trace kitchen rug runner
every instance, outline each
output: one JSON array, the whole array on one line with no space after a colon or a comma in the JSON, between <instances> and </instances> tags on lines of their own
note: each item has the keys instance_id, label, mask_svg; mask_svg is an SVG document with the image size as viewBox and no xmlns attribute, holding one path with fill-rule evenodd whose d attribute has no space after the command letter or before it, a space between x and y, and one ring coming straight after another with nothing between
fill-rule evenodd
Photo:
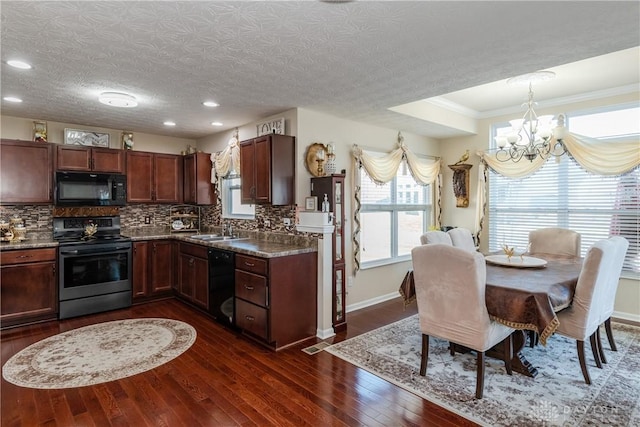
<instances>
[{"instance_id":1,"label":"kitchen rug runner","mask_svg":"<svg viewBox=\"0 0 640 427\"><path fill-rule=\"evenodd\" d=\"M6 362L2 369L4 379L18 386L41 389L56 389L78 387L102 383L128 377L157 367L177 357L188 349L196 340L196 331L191 325L177 320L158 318L142 318L106 322L71 330L45 339L33 344L14 355Z\"/></svg>"}]
</instances>

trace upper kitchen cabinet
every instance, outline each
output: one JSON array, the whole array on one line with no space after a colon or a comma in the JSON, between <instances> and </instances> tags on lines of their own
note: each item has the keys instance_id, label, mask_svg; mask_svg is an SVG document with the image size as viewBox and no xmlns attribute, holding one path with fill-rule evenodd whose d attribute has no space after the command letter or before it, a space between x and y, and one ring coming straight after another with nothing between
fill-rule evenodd
<instances>
[{"instance_id":1,"label":"upper kitchen cabinet","mask_svg":"<svg viewBox=\"0 0 640 427\"><path fill-rule=\"evenodd\" d=\"M241 194L241 204L250 204L294 205L295 201L294 183L295 171L295 137L286 135L270 134L244 141L240 144Z\"/></svg>"},{"instance_id":2,"label":"upper kitchen cabinet","mask_svg":"<svg viewBox=\"0 0 640 427\"><path fill-rule=\"evenodd\" d=\"M72 145L58 145L57 149L56 164L56 169L64 171L93 171L98 172L121 173L125 173L125 151L117 149L78 146Z\"/></svg>"},{"instance_id":3,"label":"upper kitchen cabinet","mask_svg":"<svg viewBox=\"0 0 640 427\"><path fill-rule=\"evenodd\" d=\"M53 161L53 144L27 141L2 140L0 147L0 204L48 204L53 203L53 175L52 171Z\"/></svg>"},{"instance_id":4,"label":"upper kitchen cabinet","mask_svg":"<svg viewBox=\"0 0 640 427\"><path fill-rule=\"evenodd\" d=\"M190 204L207 205L214 205L216 202L215 186L211 183L211 177L212 163L210 158L210 154L198 152L184 156L184 203Z\"/></svg>"},{"instance_id":5,"label":"upper kitchen cabinet","mask_svg":"<svg viewBox=\"0 0 640 427\"><path fill-rule=\"evenodd\" d=\"M182 203L183 173L183 157L178 155L130 151L126 151L127 161L127 203Z\"/></svg>"}]
</instances>

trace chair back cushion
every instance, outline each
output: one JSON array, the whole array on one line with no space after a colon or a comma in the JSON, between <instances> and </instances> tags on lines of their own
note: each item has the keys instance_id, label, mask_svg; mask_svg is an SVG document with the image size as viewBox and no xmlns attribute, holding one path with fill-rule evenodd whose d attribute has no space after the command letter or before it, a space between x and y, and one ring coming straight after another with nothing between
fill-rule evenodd
<instances>
[{"instance_id":1,"label":"chair back cushion","mask_svg":"<svg viewBox=\"0 0 640 427\"><path fill-rule=\"evenodd\" d=\"M603 302L602 307L603 309L600 316L600 323L601 323L608 319L613 314L617 289L629 243L626 238L619 236L614 236L608 239L614 243L615 249L615 253L613 263L608 278L609 280L604 290Z\"/></svg>"},{"instance_id":2,"label":"chair back cushion","mask_svg":"<svg viewBox=\"0 0 640 427\"><path fill-rule=\"evenodd\" d=\"M532 231L529 234L530 253L542 253L567 256L579 257L581 252L581 235L575 231L561 228L544 228Z\"/></svg>"},{"instance_id":3,"label":"chair back cushion","mask_svg":"<svg viewBox=\"0 0 640 427\"><path fill-rule=\"evenodd\" d=\"M453 245L452 241L449 235L445 232L437 230L429 231L424 234L420 237L421 243L422 245L431 244L440 244Z\"/></svg>"},{"instance_id":4,"label":"chair back cushion","mask_svg":"<svg viewBox=\"0 0 640 427\"><path fill-rule=\"evenodd\" d=\"M556 332L584 342L600 326L600 318L604 305L605 290L610 282L609 275L615 264L616 250L616 243L607 238L594 243L587 253L579 276L573 300L570 307L559 312L557 316L560 323Z\"/></svg>"},{"instance_id":5,"label":"chair back cushion","mask_svg":"<svg viewBox=\"0 0 640 427\"><path fill-rule=\"evenodd\" d=\"M451 239L453 246L466 250L470 252L476 252L476 248L471 231L465 228L453 228L447 232Z\"/></svg>"},{"instance_id":6,"label":"chair back cushion","mask_svg":"<svg viewBox=\"0 0 640 427\"><path fill-rule=\"evenodd\" d=\"M421 331L425 334L449 340L479 351L484 351L507 336L511 330L490 320L485 304L486 266L483 255L477 252L471 252L445 244L429 244L416 247L412 250L412 257L416 296L419 314Z\"/></svg>"}]
</instances>

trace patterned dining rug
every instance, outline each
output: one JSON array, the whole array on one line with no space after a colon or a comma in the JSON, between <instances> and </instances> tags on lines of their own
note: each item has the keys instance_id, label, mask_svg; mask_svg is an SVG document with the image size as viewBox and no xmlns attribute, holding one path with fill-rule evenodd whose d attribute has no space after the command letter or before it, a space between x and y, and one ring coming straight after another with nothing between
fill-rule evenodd
<instances>
[{"instance_id":1,"label":"patterned dining rug","mask_svg":"<svg viewBox=\"0 0 640 427\"><path fill-rule=\"evenodd\" d=\"M175 358L184 352L196 341L196 330L188 324L177 320L158 318L142 318L107 322L79 328L50 337L33 344L14 355L6 362L2 369L4 379L18 386L41 389L60 389L93 385L128 377L157 367Z\"/></svg>"},{"instance_id":2,"label":"patterned dining rug","mask_svg":"<svg viewBox=\"0 0 640 427\"><path fill-rule=\"evenodd\" d=\"M589 344L585 350L592 385L585 385L578 360L575 341L556 335L551 336L546 346L524 347L523 354L539 370L536 379L519 374L507 375L502 361L486 358L484 397L479 400L475 399L476 370L476 353L449 355L447 341L431 338L426 378L419 376L421 337L417 314L395 323L327 347L325 351L364 369L398 386L481 425L494 426L640 426L640 328L612 322L618 352L610 351L608 343L603 343L608 363L600 370L594 365Z\"/></svg>"}]
</instances>

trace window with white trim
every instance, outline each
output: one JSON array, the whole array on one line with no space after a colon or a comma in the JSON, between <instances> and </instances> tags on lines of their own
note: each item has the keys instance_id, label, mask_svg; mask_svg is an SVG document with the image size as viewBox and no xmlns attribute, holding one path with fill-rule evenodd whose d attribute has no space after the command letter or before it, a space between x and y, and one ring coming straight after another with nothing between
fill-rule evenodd
<instances>
[{"instance_id":1,"label":"window with white trim","mask_svg":"<svg viewBox=\"0 0 640 427\"><path fill-rule=\"evenodd\" d=\"M426 230L432 207L429 186L422 186L417 184L408 170L406 162L402 162L394 179L382 186L376 185L369 177L364 170L360 168L361 180L361 201L360 220L361 224L360 245L361 252L360 259L362 268L372 267L411 259L411 249L419 244L419 238Z\"/></svg>"},{"instance_id":2,"label":"window with white trim","mask_svg":"<svg viewBox=\"0 0 640 427\"><path fill-rule=\"evenodd\" d=\"M255 219L255 205L241 204L241 178L236 176L236 177L223 178L221 187L222 211L222 218L248 219Z\"/></svg>"},{"instance_id":3,"label":"window with white trim","mask_svg":"<svg viewBox=\"0 0 640 427\"><path fill-rule=\"evenodd\" d=\"M535 175L522 179L506 178L493 172L489 173L489 196L488 201L489 231L488 250L493 251L500 250L500 246L505 243L521 248L527 248L529 230L548 227L557 227L575 230L581 234L582 256L596 241L615 235L620 235L630 241L623 268L623 276L640 278L640 172L638 168L622 176L614 177L599 176L587 172L564 155L559 162L553 156ZM624 106L612 109L567 114L567 128L574 133L608 140L613 145L619 137L640 136L640 108ZM493 137L503 132L507 124L493 125Z\"/></svg>"}]
</instances>

